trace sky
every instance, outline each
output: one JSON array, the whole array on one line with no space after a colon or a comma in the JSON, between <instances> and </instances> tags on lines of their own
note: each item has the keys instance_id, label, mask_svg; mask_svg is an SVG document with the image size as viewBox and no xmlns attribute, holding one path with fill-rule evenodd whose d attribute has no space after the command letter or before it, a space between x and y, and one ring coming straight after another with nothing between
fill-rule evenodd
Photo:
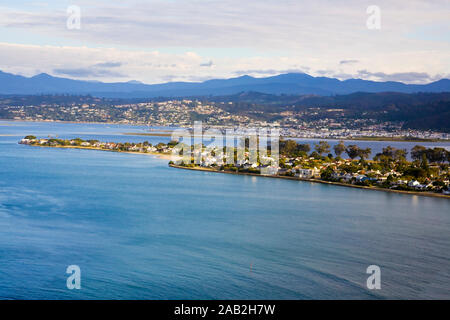
<instances>
[{"instance_id":1,"label":"sky","mask_svg":"<svg viewBox=\"0 0 450 320\"><path fill-rule=\"evenodd\" d=\"M44 73L67 78L108 82L124 82L133 80L148 83L158 83L174 81L202 81L215 78L228 78L246 75L264 77L291 72L303 72L315 76L334 77L340 79L357 78L379 81L399 81L407 83L426 83L450 77L450 0L313 0L148 0L44 1L0 0L0 70L26 76Z\"/></svg>"}]
</instances>

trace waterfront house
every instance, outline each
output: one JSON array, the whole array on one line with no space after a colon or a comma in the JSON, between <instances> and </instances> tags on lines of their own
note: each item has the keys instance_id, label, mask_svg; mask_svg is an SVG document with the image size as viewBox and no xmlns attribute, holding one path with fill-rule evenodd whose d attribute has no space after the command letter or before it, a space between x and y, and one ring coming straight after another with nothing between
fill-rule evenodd
<instances>
[{"instance_id":1,"label":"waterfront house","mask_svg":"<svg viewBox=\"0 0 450 320\"><path fill-rule=\"evenodd\" d=\"M265 165L267 166L260 166L259 168L262 176L263 175L276 175L278 173L279 167L275 166L269 166Z\"/></svg>"},{"instance_id":2,"label":"waterfront house","mask_svg":"<svg viewBox=\"0 0 450 320\"><path fill-rule=\"evenodd\" d=\"M421 185L417 180L413 180L409 181L407 185L410 187L414 187L415 188Z\"/></svg>"},{"instance_id":3,"label":"waterfront house","mask_svg":"<svg viewBox=\"0 0 450 320\"><path fill-rule=\"evenodd\" d=\"M315 166L313 169L309 169L299 168L294 171L296 172L295 176L301 178L313 178L320 177L320 170L318 170Z\"/></svg>"},{"instance_id":4,"label":"waterfront house","mask_svg":"<svg viewBox=\"0 0 450 320\"><path fill-rule=\"evenodd\" d=\"M359 182L363 182L369 179L368 178L368 177L364 175L359 175L357 176L356 177L356 181Z\"/></svg>"}]
</instances>

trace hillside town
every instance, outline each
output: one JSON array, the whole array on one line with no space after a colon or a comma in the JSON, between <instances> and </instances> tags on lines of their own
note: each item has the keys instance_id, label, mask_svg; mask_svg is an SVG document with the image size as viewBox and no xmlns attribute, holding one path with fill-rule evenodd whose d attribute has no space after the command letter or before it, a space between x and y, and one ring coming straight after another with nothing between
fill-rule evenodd
<instances>
[{"instance_id":1,"label":"hillside town","mask_svg":"<svg viewBox=\"0 0 450 320\"><path fill-rule=\"evenodd\" d=\"M331 139L374 139L378 138L412 140L450 140L450 133L431 130L422 130L404 129L402 121L383 121L373 118L362 117L356 119L352 116L348 115L346 110L333 108L309 108L299 111L288 110L280 112L268 111L264 112L254 111L236 110L232 102L208 102L190 99L107 105L92 103L72 104L12 105L5 105L0 110L0 118L6 119L32 121L61 121L110 123L167 127L190 127L194 121L201 121L208 127L223 129L241 127L251 128L272 127L279 128L281 135L285 137Z\"/></svg>"}]
</instances>

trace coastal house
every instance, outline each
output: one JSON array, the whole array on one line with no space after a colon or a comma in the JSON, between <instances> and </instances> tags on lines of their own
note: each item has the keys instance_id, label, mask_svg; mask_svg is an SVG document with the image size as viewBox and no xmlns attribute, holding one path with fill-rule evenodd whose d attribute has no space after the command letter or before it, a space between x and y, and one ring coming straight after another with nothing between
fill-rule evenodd
<instances>
[{"instance_id":1,"label":"coastal house","mask_svg":"<svg viewBox=\"0 0 450 320\"><path fill-rule=\"evenodd\" d=\"M132 151L140 151L140 147L136 145L134 145L130 147L129 150Z\"/></svg>"},{"instance_id":2,"label":"coastal house","mask_svg":"<svg viewBox=\"0 0 450 320\"><path fill-rule=\"evenodd\" d=\"M406 185L408 182L408 181L399 179L400 180L395 181L391 181L390 184L393 188L394 187L402 185Z\"/></svg>"},{"instance_id":3,"label":"coastal house","mask_svg":"<svg viewBox=\"0 0 450 320\"><path fill-rule=\"evenodd\" d=\"M412 180L410 181L406 184L410 187L415 187L413 188L420 186L421 184L416 180Z\"/></svg>"},{"instance_id":4,"label":"coastal house","mask_svg":"<svg viewBox=\"0 0 450 320\"><path fill-rule=\"evenodd\" d=\"M335 180L339 180L344 178L344 174L340 172L334 172L331 174L331 178Z\"/></svg>"},{"instance_id":5,"label":"coastal house","mask_svg":"<svg viewBox=\"0 0 450 320\"><path fill-rule=\"evenodd\" d=\"M206 167L212 166L212 165L216 164L217 160L217 159L211 156L206 156L208 157L205 157L201 164L201 166Z\"/></svg>"},{"instance_id":6,"label":"coastal house","mask_svg":"<svg viewBox=\"0 0 450 320\"><path fill-rule=\"evenodd\" d=\"M37 141L35 140L37 139L28 139L24 138L20 140L19 144L29 144Z\"/></svg>"},{"instance_id":7,"label":"coastal house","mask_svg":"<svg viewBox=\"0 0 450 320\"><path fill-rule=\"evenodd\" d=\"M364 182L370 180L370 178L365 175L361 174L357 176L355 177L357 178L355 178L357 182Z\"/></svg>"},{"instance_id":8,"label":"coastal house","mask_svg":"<svg viewBox=\"0 0 450 320\"><path fill-rule=\"evenodd\" d=\"M354 176L352 174L348 173L346 173L343 177L343 179L347 182L348 182L352 180Z\"/></svg>"},{"instance_id":9,"label":"coastal house","mask_svg":"<svg viewBox=\"0 0 450 320\"><path fill-rule=\"evenodd\" d=\"M408 182L408 186L418 190L424 190L428 187L426 186L428 185L422 184L416 180L410 180L412 181Z\"/></svg>"},{"instance_id":10,"label":"coastal house","mask_svg":"<svg viewBox=\"0 0 450 320\"><path fill-rule=\"evenodd\" d=\"M276 175L278 173L279 167L277 166L269 166L265 165L267 166L260 166L259 168L262 176L263 175Z\"/></svg>"},{"instance_id":11,"label":"coastal house","mask_svg":"<svg viewBox=\"0 0 450 320\"><path fill-rule=\"evenodd\" d=\"M377 176L381 175L381 172L378 170L370 170L365 173L368 175L372 175Z\"/></svg>"},{"instance_id":12,"label":"coastal house","mask_svg":"<svg viewBox=\"0 0 450 320\"><path fill-rule=\"evenodd\" d=\"M274 163L275 161L276 160L271 157L266 156L262 155L260 155L261 164L262 163L266 164L270 163Z\"/></svg>"},{"instance_id":13,"label":"coastal house","mask_svg":"<svg viewBox=\"0 0 450 320\"><path fill-rule=\"evenodd\" d=\"M295 170L295 176L301 178L315 178L320 177L320 170L318 170L315 166L313 169L309 169L299 168Z\"/></svg>"}]
</instances>

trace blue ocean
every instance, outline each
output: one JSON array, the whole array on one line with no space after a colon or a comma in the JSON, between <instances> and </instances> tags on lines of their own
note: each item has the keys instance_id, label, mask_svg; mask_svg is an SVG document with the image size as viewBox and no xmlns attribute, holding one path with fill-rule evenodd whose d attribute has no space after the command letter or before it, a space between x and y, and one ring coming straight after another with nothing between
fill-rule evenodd
<instances>
[{"instance_id":1,"label":"blue ocean","mask_svg":"<svg viewBox=\"0 0 450 320\"><path fill-rule=\"evenodd\" d=\"M168 167L167 161L153 156L86 150L30 147L16 143L25 135L92 138L104 141L134 141L167 142L169 137L126 136L121 133L143 131L147 128L121 125L20 122L1 121L0 126L0 299L450 299L450 200L406 195L297 181L181 170ZM365 284L369 275L365 272L369 265L378 265L381 271L381 290L369 290ZM66 285L68 265L78 265L81 271L81 289L69 290ZM356 142L377 151L388 142ZM410 148L415 143L390 143ZM420 143L429 146L444 144Z\"/></svg>"}]
</instances>

